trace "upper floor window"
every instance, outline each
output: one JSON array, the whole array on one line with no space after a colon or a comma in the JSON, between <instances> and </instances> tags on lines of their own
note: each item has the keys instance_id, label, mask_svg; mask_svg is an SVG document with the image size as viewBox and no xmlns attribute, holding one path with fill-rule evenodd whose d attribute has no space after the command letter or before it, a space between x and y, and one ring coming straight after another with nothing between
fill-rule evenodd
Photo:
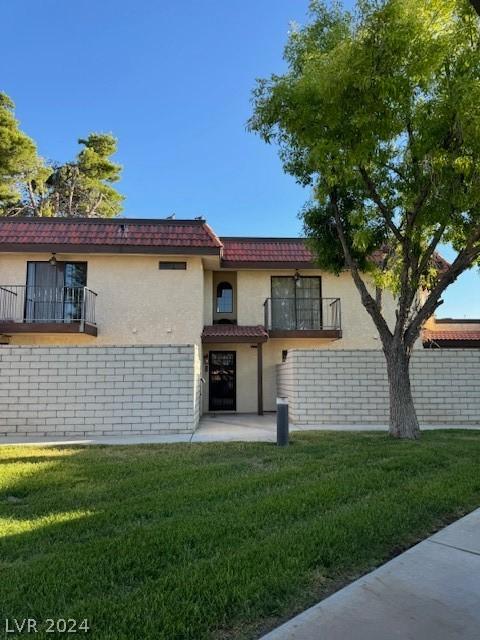
<instances>
[{"instance_id":1,"label":"upper floor window","mask_svg":"<svg viewBox=\"0 0 480 640\"><path fill-rule=\"evenodd\" d=\"M178 262L180 261L171 262L173 261L160 261L159 264L159 269L162 270L186 270L188 264L184 261Z\"/></svg>"},{"instance_id":2,"label":"upper floor window","mask_svg":"<svg viewBox=\"0 0 480 640\"><path fill-rule=\"evenodd\" d=\"M321 297L321 278L313 276L273 276L271 279L271 294L273 299L315 299L319 300Z\"/></svg>"},{"instance_id":3,"label":"upper floor window","mask_svg":"<svg viewBox=\"0 0 480 640\"><path fill-rule=\"evenodd\" d=\"M231 284L227 282L220 282L217 287L217 292L216 313L233 313L233 289Z\"/></svg>"}]
</instances>

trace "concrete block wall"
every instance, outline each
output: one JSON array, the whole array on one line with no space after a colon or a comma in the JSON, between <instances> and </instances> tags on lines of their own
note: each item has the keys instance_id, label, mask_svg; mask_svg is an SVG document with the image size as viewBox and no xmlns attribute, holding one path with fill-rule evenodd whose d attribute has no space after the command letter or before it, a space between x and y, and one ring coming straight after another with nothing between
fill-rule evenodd
<instances>
[{"instance_id":1,"label":"concrete block wall","mask_svg":"<svg viewBox=\"0 0 480 640\"><path fill-rule=\"evenodd\" d=\"M279 395L289 398L290 421L298 426L331 425L388 425L388 388L386 367L383 352L374 350L290 350L285 363L277 366L277 390ZM425 425L480 425L480 350L416 350L412 356L411 369L412 388L419 421Z\"/></svg>"},{"instance_id":2,"label":"concrete block wall","mask_svg":"<svg viewBox=\"0 0 480 640\"><path fill-rule=\"evenodd\" d=\"M198 424L199 412L199 388L198 347L193 345L170 346L68 347L40 347L10 346L0 347L0 435L54 436L137 435L193 432Z\"/></svg>"}]
</instances>

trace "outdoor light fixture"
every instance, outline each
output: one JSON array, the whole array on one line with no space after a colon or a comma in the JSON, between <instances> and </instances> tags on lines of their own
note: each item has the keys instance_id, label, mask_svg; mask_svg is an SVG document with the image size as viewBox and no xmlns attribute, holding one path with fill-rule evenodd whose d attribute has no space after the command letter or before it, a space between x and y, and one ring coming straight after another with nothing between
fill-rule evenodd
<instances>
[{"instance_id":1,"label":"outdoor light fixture","mask_svg":"<svg viewBox=\"0 0 480 640\"><path fill-rule=\"evenodd\" d=\"M294 277L294 278L295 283L298 287L300 279L300 275L298 271L299 270L295 270Z\"/></svg>"},{"instance_id":2,"label":"outdoor light fixture","mask_svg":"<svg viewBox=\"0 0 480 640\"><path fill-rule=\"evenodd\" d=\"M57 264L56 254L54 253L52 253L52 255L48 262L51 266L55 267Z\"/></svg>"}]
</instances>

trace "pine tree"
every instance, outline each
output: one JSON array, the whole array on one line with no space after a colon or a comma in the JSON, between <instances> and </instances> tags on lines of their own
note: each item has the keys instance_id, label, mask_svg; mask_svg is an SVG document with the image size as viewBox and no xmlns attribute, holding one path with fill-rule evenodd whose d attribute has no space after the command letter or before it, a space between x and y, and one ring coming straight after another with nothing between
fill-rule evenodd
<instances>
[{"instance_id":1,"label":"pine tree","mask_svg":"<svg viewBox=\"0 0 480 640\"><path fill-rule=\"evenodd\" d=\"M54 216L65 217L114 217L122 211L123 196L111 185L120 179L121 166L110 159L117 149L117 140L110 134L92 133L86 138L78 141L82 148L74 161L61 164L47 163L39 156L34 141L20 130L18 122L14 114L14 105L10 98L0 92L0 215L38 217Z\"/></svg>"},{"instance_id":2,"label":"pine tree","mask_svg":"<svg viewBox=\"0 0 480 640\"><path fill-rule=\"evenodd\" d=\"M0 215L13 215L29 211L29 215L41 215L39 208L40 200L35 192L36 188L41 189L50 172L40 157L38 156L36 146L32 139L19 129L19 123L14 114L14 102L5 94L0 92Z\"/></svg>"}]
</instances>

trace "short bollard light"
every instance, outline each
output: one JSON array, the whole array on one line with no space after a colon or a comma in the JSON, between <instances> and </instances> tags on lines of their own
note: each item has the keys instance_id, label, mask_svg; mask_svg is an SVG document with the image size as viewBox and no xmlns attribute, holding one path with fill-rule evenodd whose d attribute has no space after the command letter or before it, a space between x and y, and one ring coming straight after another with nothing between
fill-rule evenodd
<instances>
[{"instance_id":1,"label":"short bollard light","mask_svg":"<svg viewBox=\"0 0 480 640\"><path fill-rule=\"evenodd\" d=\"M289 442L289 429L288 406L288 398L282 397L278 397L276 401L277 409L277 446L287 446Z\"/></svg>"}]
</instances>

